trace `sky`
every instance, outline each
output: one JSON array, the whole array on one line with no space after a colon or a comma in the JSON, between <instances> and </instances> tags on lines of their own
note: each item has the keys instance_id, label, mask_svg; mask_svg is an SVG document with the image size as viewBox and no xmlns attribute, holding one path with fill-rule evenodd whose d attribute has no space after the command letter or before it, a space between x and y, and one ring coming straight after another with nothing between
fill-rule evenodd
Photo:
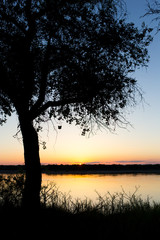
<instances>
[{"instance_id":1,"label":"sky","mask_svg":"<svg viewBox=\"0 0 160 240\"><path fill-rule=\"evenodd\" d=\"M160 81L160 33L155 34L154 39L149 48L150 61L147 69L145 68L138 70L132 76L137 79L139 85L143 91L144 95L145 101L140 103L134 108L128 110L129 112L126 116L131 125L124 129L117 128L114 133L104 130L98 131L94 134L89 136L81 136L81 132L80 128L73 125L69 125L62 122L62 129L58 129L58 124L51 124L45 125L43 133L40 133L40 142L46 141L46 147L45 151L40 143L40 149L41 163L44 164L100 164L141 164L160 163ZM18 122L17 117L14 113L8 120L6 124L0 127L0 164L22 164L24 163L22 139L19 133L17 137L13 136L17 133L17 128ZM126 0L127 12L128 12L127 21L133 21L137 27L142 25L140 24L144 21L151 27L156 26L156 23L151 22L151 17L139 18L144 14L147 7L147 3L146 0Z\"/></svg>"}]
</instances>

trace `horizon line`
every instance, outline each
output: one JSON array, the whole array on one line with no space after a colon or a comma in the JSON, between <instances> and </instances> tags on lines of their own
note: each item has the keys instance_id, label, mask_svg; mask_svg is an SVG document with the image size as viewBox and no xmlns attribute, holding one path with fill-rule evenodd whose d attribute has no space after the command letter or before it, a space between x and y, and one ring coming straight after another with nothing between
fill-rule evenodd
<instances>
[{"instance_id":1,"label":"horizon line","mask_svg":"<svg viewBox=\"0 0 160 240\"><path fill-rule=\"evenodd\" d=\"M43 163L42 161L41 166L54 165L80 165L78 166L85 165L156 165L160 164L160 161L117 161L115 162L73 162L75 163L71 162L67 162L51 163ZM18 164L14 163L0 163L0 166L25 166L25 164L23 163L16 163Z\"/></svg>"}]
</instances>

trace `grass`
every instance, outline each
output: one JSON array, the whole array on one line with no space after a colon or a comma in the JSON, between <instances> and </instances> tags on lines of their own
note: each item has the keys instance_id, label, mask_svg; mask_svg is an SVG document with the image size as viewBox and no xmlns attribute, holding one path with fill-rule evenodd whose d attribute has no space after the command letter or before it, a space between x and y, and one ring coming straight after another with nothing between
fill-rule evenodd
<instances>
[{"instance_id":1,"label":"grass","mask_svg":"<svg viewBox=\"0 0 160 240\"><path fill-rule=\"evenodd\" d=\"M104 196L102 196L97 193L97 202L95 203L88 199L87 198L83 201L79 199L74 199L68 194L62 194L54 183L49 183L46 185L42 186L41 195L41 207L39 211L31 212L32 211L27 212L21 207L22 195L24 187L24 175L9 175L8 177L0 176L0 221L1 233L3 232L7 236L21 238L25 232L25 236L35 235L39 234L43 237L51 237L58 236L58 239L82 239L107 239L115 237L122 237L126 239L144 238L150 235L153 237L158 235L160 232L160 203L150 202L150 199L143 200L138 194L138 189L136 188L134 193L127 194L123 189L120 193L112 194L108 193Z\"/></svg>"}]
</instances>

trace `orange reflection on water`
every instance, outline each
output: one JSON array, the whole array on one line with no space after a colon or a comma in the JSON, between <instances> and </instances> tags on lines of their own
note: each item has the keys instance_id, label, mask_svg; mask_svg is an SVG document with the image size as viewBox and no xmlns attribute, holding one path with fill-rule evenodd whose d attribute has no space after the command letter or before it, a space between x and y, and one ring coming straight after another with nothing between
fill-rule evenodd
<instances>
[{"instance_id":1,"label":"orange reflection on water","mask_svg":"<svg viewBox=\"0 0 160 240\"><path fill-rule=\"evenodd\" d=\"M48 181L54 181L61 192L65 193L69 193L74 199L76 198L85 199L86 197L94 201L98 198L98 193L103 196L108 192L112 194L116 192L122 192L122 187L126 193L131 194L135 191L136 187L139 187L137 195L141 195L141 197L145 199L149 196L153 198L151 200L160 201L160 175L156 175L154 174L150 175L140 174L135 175L131 174L103 175L96 174L80 175L66 174L58 175L54 175L44 174L42 175L44 185Z\"/></svg>"}]
</instances>

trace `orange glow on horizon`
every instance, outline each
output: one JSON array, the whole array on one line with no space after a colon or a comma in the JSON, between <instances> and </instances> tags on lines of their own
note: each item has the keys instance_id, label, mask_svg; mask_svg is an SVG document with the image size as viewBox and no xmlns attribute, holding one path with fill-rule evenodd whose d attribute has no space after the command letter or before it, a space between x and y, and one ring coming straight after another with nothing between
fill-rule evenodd
<instances>
[{"instance_id":1,"label":"orange glow on horizon","mask_svg":"<svg viewBox=\"0 0 160 240\"><path fill-rule=\"evenodd\" d=\"M61 165L59 164L68 165L74 165L93 164L109 164L107 165L116 164L160 164L160 160L158 159L145 159L141 158L137 159L132 158L128 159L121 159L123 158L118 159L114 159L114 158L109 160L107 159L88 159L82 160L78 159L78 160L68 158L66 159L59 158L61 159L55 159L41 158L41 164L47 165L48 164L55 165L53 164ZM21 158L18 159L14 157L1 160L0 158L0 165L22 165L24 164L24 160L22 155Z\"/></svg>"},{"instance_id":2,"label":"orange glow on horizon","mask_svg":"<svg viewBox=\"0 0 160 240\"><path fill-rule=\"evenodd\" d=\"M79 128L73 125L62 123L64 127L60 130L54 130L52 124L48 129L44 126L44 131L40 133L39 139L46 142L47 149L43 150L40 144L40 152L41 164L129 164L160 163L160 151L159 145L160 139L159 128L157 128L159 119L155 117L153 123L150 118L148 124L147 124L145 115L138 112L135 119L133 122L135 129L129 129L129 131L122 129L117 129L115 134L111 134L110 132L102 131L98 131L97 134L87 137L81 136L81 132ZM0 164L15 164L13 165L24 164L24 153L21 135L17 138L13 137L17 131L17 117L14 115L13 117L8 119L7 123L1 128L0 137Z\"/></svg>"},{"instance_id":3,"label":"orange glow on horizon","mask_svg":"<svg viewBox=\"0 0 160 240\"><path fill-rule=\"evenodd\" d=\"M71 154L62 151L62 153L60 152L48 149L46 150L40 150L40 154L41 164L71 164L69 165L78 164L80 165L85 164L149 164L151 163L156 164L160 163L160 158L159 154L145 154L139 152L135 153L127 151L127 149L125 153L122 153L122 151L114 151L114 152L106 150L106 152L98 151L98 153L88 150L88 153L86 150L81 152L76 153L76 151ZM7 151L2 152L0 156L0 165L19 165L24 164L24 159L23 148L19 149L14 148L16 149L11 149L9 152Z\"/></svg>"},{"instance_id":4,"label":"orange glow on horizon","mask_svg":"<svg viewBox=\"0 0 160 240\"><path fill-rule=\"evenodd\" d=\"M146 132L139 136L134 132L119 132L119 134L106 134L106 132L102 132L89 138L80 136L79 131L73 127L71 131L67 124L66 126L55 136L51 130L47 138L43 132L41 138L47 142L47 149L43 150L40 144L40 152L41 164L109 164L135 164L160 163L159 138L153 138L145 136ZM13 165L24 164L24 157L23 146L22 141L18 141L12 137L15 133L15 129L10 128L9 129L6 124L6 129L4 129L4 135L1 131L2 136L0 146L0 164L5 165L9 164ZM8 131L8 136L5 135L6 131Z\"/></svg>"}]
</instances>

